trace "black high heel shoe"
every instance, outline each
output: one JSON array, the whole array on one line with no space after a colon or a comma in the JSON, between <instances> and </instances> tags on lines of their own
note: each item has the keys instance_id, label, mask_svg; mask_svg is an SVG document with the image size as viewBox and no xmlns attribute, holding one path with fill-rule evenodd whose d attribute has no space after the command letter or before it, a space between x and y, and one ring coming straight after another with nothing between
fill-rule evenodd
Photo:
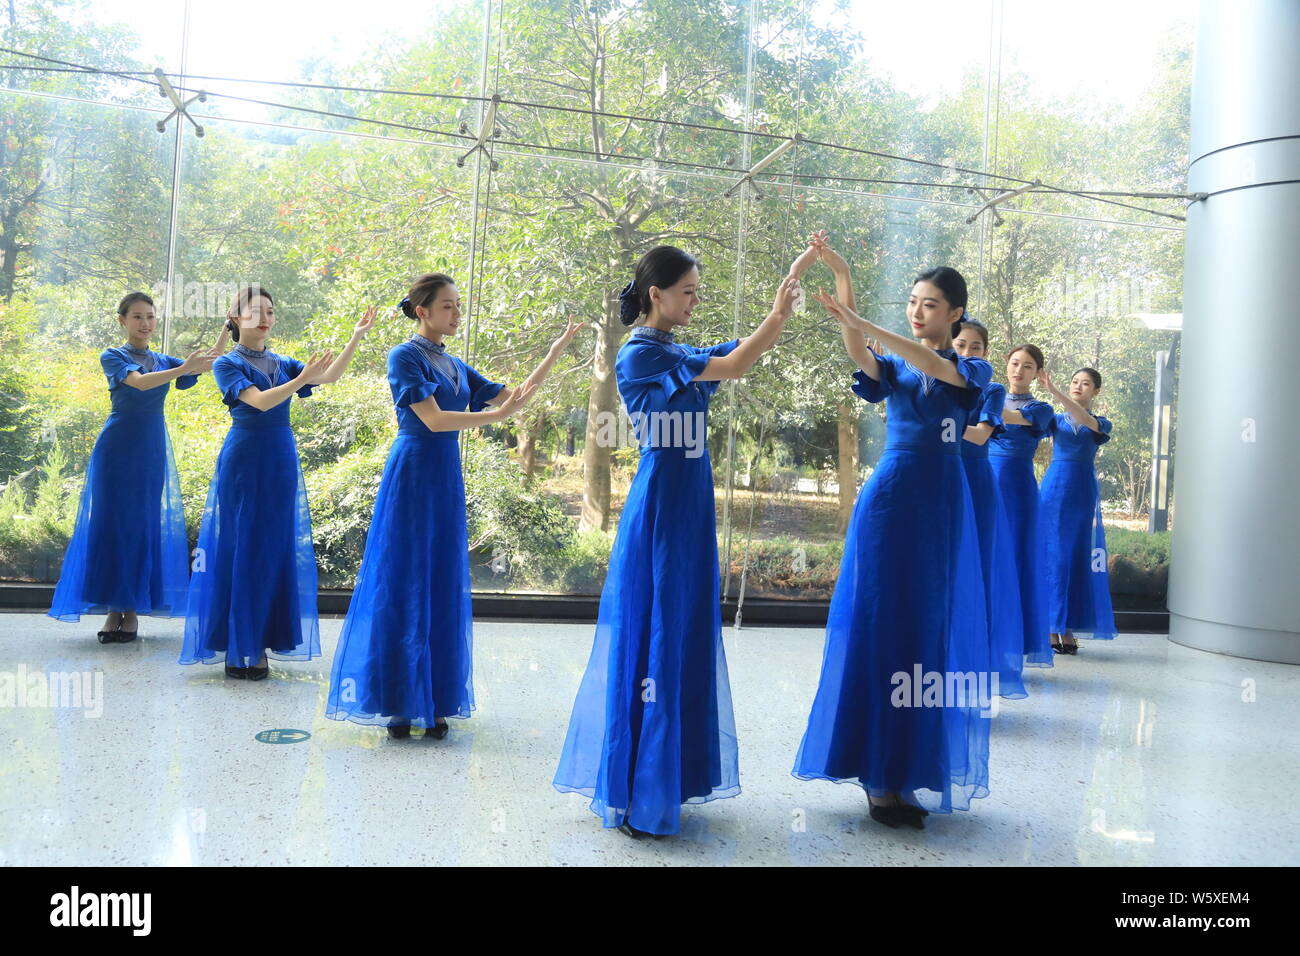
<instances>
[{"instance_id":1,"label":"black high heel shoe","mask_svg":"<svg viewBox=\"0 0 1300 956\"><path fill-rule=\"evenodd\" d=\"M393 739L406 739L410 737L411 726L408 722L404 724L389 724L387 727L388 736Z\"/></svg>"},{"instance_id":2,"label":"black high heel shoe","mask_svg":"<svg viewBox=\"0 0 1300 956\"><path fill-rule=\"evenodd\" d=\"M928 816L928 811L916 806L908 804L901 804L896 808L902 821L917 829L924 829L924 817Z\"/></svg>"},{"instance_id":3,"label":"black high heel shoe","mask_svg":"<svg viewBox=\"0 0 1300 956\"><path fill-rule=\"evenodd\" d=\"M648 837L653 837L658 839L659 835L637 829L625 820L624 823L619 825L617 829L621 832L635 839L639 840Z\"/></svg>"},{"instance_id":4,"label":"black high heel shoe","mask_svg":"<svg viewBox=\"0 0 1300 956\"><path fill-rule=\"evenodd\" d=\"M264 663L258 666L251 666L247 668L247 679L251 681L257 681L265 679L269 673L269 661L264 654L263 659Z\"/></svg>"},{"instance_id":5,"label":"black high heel shoe","mask_svg":"<svg viewBox=\"0 0 1300 956\"><path fill-rule=\"evenodd\" d=\"M869 814L870 818L891 828L898 828L904 820L900 811L900 807L896 805L870 803L869 808Z\"/></svg>"},{"instance_id":6,"label":"black high heel shoe","mask_svg":"<svg viewBox=\"0 0 1300 956\"><path fill-rule=\"evenodd\" d=\"M449 731L449 724L445 721L441 723L436 723L426 728L424 736L437 740L445 739Z\"/></svg>"},{"instance_id":7,"label":"black high heel shoe","mask_svg":"<svg viewBox=\"0 0 1300 956\"><path fill-rule=\"evenodd\" d=\"M98 631L97 636L98 642L101 644L105 644L116 643L118 631Z\"/></svg>"},{"instance_id":8,"label":"black high heel shoe","mask_svg":"<svg viewBox=\"0 0 1300 956\"><path fill-rule=\"evenodd\" d=\"M247 668L234 666L227 663L224 668L226 677L238 679L245 679L247 676Z\"/></svg>"}]
</instances>

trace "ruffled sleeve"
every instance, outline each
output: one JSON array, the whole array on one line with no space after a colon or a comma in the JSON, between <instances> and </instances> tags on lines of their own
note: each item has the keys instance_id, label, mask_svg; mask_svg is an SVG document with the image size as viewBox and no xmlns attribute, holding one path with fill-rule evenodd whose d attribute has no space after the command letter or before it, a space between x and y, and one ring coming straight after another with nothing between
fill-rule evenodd
<instances>
[{"instance_id":1,"label":"ruffled sleeve","mask_svg":"<svg viewBox=\"0 0 1300 956\"><path fill-rule=\"evenodd\" d=\"M1100 431L1095 431L1089 430L1096 444L1101 445L1109 441L1112 425L1111 421L1101 416L1096 416Z\"/></svg>"},{"instance_id":2,"label":"ruffled sleeve","mask_svg":"<svg viewBox=\"0 0 1300 956\"><path fill-rule=\"evenodd\" d=\"M692 383L714 357L723 357L735 349L740 341L734 340L703 348L691 347L689 352L680 348L666 347L649 340L638 341L635 337L621 351L618 361L620 372L626 384L635 386L660 385L670 400L679 391ZM696 382L709 395L714 394L721 383L720 381Z\"/></svg>"},{"instance_id":3,"label":"ruffled sleeve","mask_svg":"<svg viewBox=\"0 0 1300 956\"><path fill-rule=\"evenodd\" d=\"M283 370L285 371L289 380L297 377L303 370L305 366L303 362L295 358L279 356ZM314 384L307 384L296 390L297 397L306 398L311 396L313 392L318 386Z\"/></svg>"},{"instance_id":4,"label":"ruffled sleeve","mask_svg":"<svg viewBox=\"0 0 1300 956\"><path fill-rule=\"evenodd\" d=\"M391 349L388 354L387 365L388 379L395 407L405 408L418 403L435 394L440 388L438 381L430 376L424 363L413 352L413 348L402 344Z\"/></svg>"},{"instance_id":5,"label":"ruffled sleeve","mask_svg":"<svg viewBox=\"0 0 1300 956\"><path fill-rule=\"evenodd\" d=\"M994 426L989 438L999 435L1005 431L1004 423L1002 415L1005 404L1005 389L1000 383L990 382L981 393L980 401L969 425L987 424Z\"/></svg>"},{"instance_id":6,"label":"ruffled sleeve","mask_svg":"<svg viewBox=\"0 0 1300 956\"><path fill-rule=\"evenodd\" d=\"M1044 437L1052 431L1056 414L1052 406L1044 402L1034 400L1026 403L1020 410L1021 415L1030 423L1027 427L1032 435L1039 438Z\"/></svg>"},{"instance_id":7,"label":"ruffled sleeve","mask_svg":"<svg viewBox=\"0 0 1300 956\"><path fill-rule=\"evenodd\" d=\"M691 373L688 382L692 381L703 372L710 359L714 357L724 357L736 349L740 343L738 339L706 347L694 348L693 353L685 358L683 365ZM695 383L708 395L713 396L722 384L722 380L696 381Z\"/></svg>"},{"instance_id":8,"label":"ruffled sleeve","mask_svg":"<svg viewBox=\"0 0 1300 956\"><path fill-rule=\"evenodd\" d=\"M468 410L472 412L484 411L488 404L504 388L503 384L490 381L475 369L465 364L465 368L468 388L470 396Z\"/></svg>"},{"instance_id":9,"label":"ruffled sleeve","mask_svg":"<svg viewBox=\"0 0 1300 956\"><path fill-rule=\"evenodd\" d=\"M895 389L897 382L897 357L876 355L872 349L872 354L876 356L880 379L875 381L860 369L854 372L854 384L850 387L854 393L868 402L877 403L887 398Z\"/></svg>"},{"instance_id":10,"label":"ruffled sleeve","mask_svg":"<svg viewBox=\"0 0 1300 956\"><path fill-rule=\"evenodd\" d=\"M184 364L184 360L174 356L160 354L158 358L160 359L159 366L156 370L168 370L176 368ZM179 390L189 389L198 383L199 374L179 375L174 381L175 387Z\"/></svg>"},{"instance_id":11,"label":"ruffled sleeve","mask_svg":"<svg viewBox=\"0 0 1300 956\"><path fill-rule=\"evenodd\" d=\"M960 407L972 411L980 404L984 390L991 382L993 372L991 364L984 359L963 357L959 355L953 355L952 360L959 374L965 379L965 386L945 382L941 383L952 391Z\"/></svg>"},{"instance_id":12,"label":"ruffled sleeve","mask_svg":"<svg viewBox=\"0 0 1300 956\"><path fill-rule=\"evenodd\" d=\"M231 407L238 405L240 394L246 389L255 385L247 375L242 362L229 355L225 355L218 358L213 365L212 372L224 403Z\"/></svg>"},{"instance_id":13,"label":"ruffled sleeve","mask_svg":"<svg viewBox=\"0 0 1300 956\"><path fill-rule=\"evenodd\" d=\"M119 349L106 349L101 355L101 366L107 378L110 391L123 384L128 374L133 370L145 374L143 366L131 359Z\"/></svg>"}]
</instances>

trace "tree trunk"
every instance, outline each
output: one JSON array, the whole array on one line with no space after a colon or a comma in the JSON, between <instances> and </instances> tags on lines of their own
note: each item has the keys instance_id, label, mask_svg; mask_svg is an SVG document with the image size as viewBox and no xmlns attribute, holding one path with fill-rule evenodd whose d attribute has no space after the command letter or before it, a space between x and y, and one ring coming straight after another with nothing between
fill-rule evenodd
<instances>
[{"instance_id":1,"label":"tree trunk","mask_svg":"<svg viewBox=\"0 0 1300 956\"><path fill-rule=\"evenodd\" d=\"M520 422L518 429L518 450L524 473L526 479L532 479L535 468L537 439L544 429L546 420L544 414L535 422Z\"/></svg>"},{"instance_id":2,"label":"tree trunk","mask_svg":"<svg viewBox=\"0 0 1300 956\"><path fill-rule=\"evenodd\" d=\"M838 459L837 478L839 487L838 499L837 533L844 534L847 530L856 500L857 490L856 484L859 460L859 428L857 404L840 403L838 409Z\"/></svg>"},{"instance_id":3,"label":"tree trunk","mask_svg":"<svg viewBox=\"0 0 1300 956\"><path fill-rule=\"evenodd\" d=\"M612 430L601 427L608 424L609 416L615 412L616 394L615 363L623 329L615 319L616 295L607 288L604 294L604 316L597 329L596 352L593 363L584 446L584 485L580 525L583 530L608 530L610 514L610 465L612 448L603 440Z\"/></svg>"}]
</instances>

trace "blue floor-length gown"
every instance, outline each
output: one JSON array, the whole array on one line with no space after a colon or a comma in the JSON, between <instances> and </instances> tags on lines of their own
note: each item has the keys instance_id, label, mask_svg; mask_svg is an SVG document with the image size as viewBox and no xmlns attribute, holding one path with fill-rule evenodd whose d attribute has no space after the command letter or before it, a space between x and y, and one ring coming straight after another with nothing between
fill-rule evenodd
<instances>
[{"instance_id":1,"label":"blue floor-length gown","mask_svg":"<svg viewBox=\"0 0 1300 956\"><path fill-rule=\"evenodd\" d=\"M239 400L239 394L251 385L265 391L293 380L304 368L299 360L267 352L264 361L275 363L270 377L241 355L238 348L214 361L213 374L232 421L220 452L206 502L194 560L180 664L218 663L220 658L235 667L259 666L263 653L275 659L310 659L320 654L317 608L317 574L307 497L289 414L291 398L264 412ZM308 398L316 385L305 385L295 393Z\"/></svg>"},{"instance_id":2,"label":"blue floor-length gown","mask_svg":"<svg viewBox=\"0 0 1300 956\"><path fill-rule=\"evenodd\" d=\"M713 357L727 355L740 344L735 340L702 349L675 343L671 334L641 326L621 348L615 365L618 389L641 442L641 459L620 519L601 598L593 648L575 700L566 739L553 784L559 791L583 793L605 827L630 826L658 835L679 831L681 806L734 796L740 793L736 732L722 639L713 475L706 440L707 404L721 383L693 381Z\"/></svg>"},{"instance_id":3,"label":"blue floor-length gown","mask_svg":"<svg viewBox=\"0 0 1300 956\"><path fill-rule=\"evenodd\" d=\"M989 445L964 441L961 445L961 453L971 493L979 535L981 565L990 633L991 666L998 675L998 694L1011 700L1027 696L1022 677L1023 657L1023 623L1018 582L1008 523L989 459ZM1005 388L998 383L989 382L967 420L968 427L987 423L994 428L989 440L1004 429L1002 414L1005 403Z\"/></svg>"},{"instance_id":4,"label":"blue floor-length gown","mask_svg":"<svg viewBox=\"0 0 1300 956\"><path fill-rule=\"evenodd\" d=\"M487 380L477 371L418 334L388 352L388 377L399 425L384 468L360 569L336 653L325 716L374 726L400 722L427 728L444 717L469 717L474 707L472 680L472 625L465 496L457 431L430 431L410 406L433 395L441 411L482 411L504 386Z\"/></svg>"},{"instance_id":5,"label":"blue floor-length gown","mask_svg":"<svg viewBox=\"0 0 1300 956\"><path fill-rule=\"evenodd\" d=\"M1040 524L1038 486L1034 470L1034 457L1041 439L1050 434L1054 413L1051 405L1034 399L1027 393L1009 396L1007 406L1016 409L1029 421L1029 425L1005 424L1002 432L990 439L990 461L1001 498L1011 536L1011 550L1015 561L1023 622L1023 648L1026 666L1053 666L1053 654L1047 620L1047 597L1045 575L1046 548Z\"/></svg>"},{"instance_id":6,"label":"blue floor-length gown","mask_svg":"<svg viewBox=\"0 0 1300 956\"><path fill-rule=\"evenodd\" d=\"M792 773L797 777L855 784L879 798L895 792L934 813L969 808L971 800L988 794L989 705L993 702L989 676L989 640L976 520L960 451L967 416L993 372L988 362L943 351L968 383L962 388L928 377L897 355L878 356L880 380L855 371L853 392L869 402L888 401L886 449L856 501L829 611L820 681ZM968 677L967 694L922 695L936 678L941 689Z\"/></svg>"},{"instance_id":7,"label":"blue floor-length gown","mask_svg":"<svg viewBox=\"0 0 1300 956\"><path fill-rule=\"evenodd\" d=\"M1094 461L1099 447L1109 440L1112 422L1097 415L1100 433L1075 423L1067 413L1057 413L1054 421L1052 462L1043 478L1040 494L1040 520L1046 544L1045 561L1049 632L1093 639L1113 639L1117 634L1109 588L1106 542Z\"/></svg>"},{"instance_id":8,"label":"blue floor-length gown","mask_svg":"<svg viewBox=\"0 0 1300 956\"><path fill-rule=\"evenodd\" d=\"M171 617L184 614L188 580L188 542L178 477L164 419L164 406L171 382L143 391L124 383L129 372L151 373L180 367L183 359L129 346L106 349L100 358L110 392L111 412L92 449L75 524L48 615L62 621L78 621L81 614L135 611L139 615ZM174 380L178 389L191 388L199 376L183 375Z\"/></svg>"}]
</instances>

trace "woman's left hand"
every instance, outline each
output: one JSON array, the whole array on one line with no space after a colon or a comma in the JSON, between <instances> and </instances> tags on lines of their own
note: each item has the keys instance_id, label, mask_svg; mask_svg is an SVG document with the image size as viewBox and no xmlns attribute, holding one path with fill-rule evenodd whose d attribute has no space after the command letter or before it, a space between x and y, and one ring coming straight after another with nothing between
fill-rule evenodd
<instances>
[{"instance_id":1,"label":"woman's left hand","mask_svg":"<svg viewBox=\"0 0 1300 956\"><path fill-rule=\"evenodd\" d=\"M363 316L358 322L354 328L354 334L359 337L364 335L373 328L375 319L377 315L377 308L374 306L370 306Z\"/></svg>"}]
</instances>

